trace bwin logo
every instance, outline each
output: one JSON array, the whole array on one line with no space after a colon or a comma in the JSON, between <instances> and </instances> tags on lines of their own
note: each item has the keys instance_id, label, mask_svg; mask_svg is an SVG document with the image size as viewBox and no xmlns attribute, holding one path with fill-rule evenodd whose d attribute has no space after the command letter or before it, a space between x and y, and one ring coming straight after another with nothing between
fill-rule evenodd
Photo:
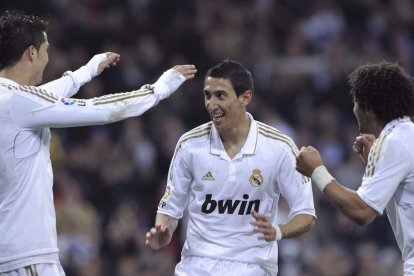
<instances>
[{"instance_id":1,"label":"bwin logo","mask_svg":"<svg viewBox=\"0 0 414 276\"><path fill-rule=\"evenodd\" d=\"M209 214L213 212L217 207L219 214L225 214L223 213L232 214L237 210L237 215L249 215L253 208L257 212L259 212L260 203L260 199L248 201L246 200L250 198L248 194L244 194L243 197L244 200L221 200L215 201L217 200L212 199L212 194L207 194L201 210L204 213Z\"/></svg>"}]
</instances>

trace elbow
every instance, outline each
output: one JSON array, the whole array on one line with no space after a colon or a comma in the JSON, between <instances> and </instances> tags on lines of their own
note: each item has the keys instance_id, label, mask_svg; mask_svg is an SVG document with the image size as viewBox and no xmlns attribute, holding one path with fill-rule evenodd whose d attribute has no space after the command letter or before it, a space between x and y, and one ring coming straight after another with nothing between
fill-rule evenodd
<instances>
[{"instance_id":1,"label":"elbow","mask_svg":"<svg viewBox=\"0 0 414 276\"><path fill-rule=\"evenodd\" d=\"M309 223L308 224L308 231L313 228L316 223L316 217L313 217L313 215L310 219Z\"/></svg>"},{"instance_id":2,"label":"elbow","mask_svg":"<svg viewBox=\"0 0 414 276\"><path fill-rule=\"evenodd\" d=\"M357 213L350 217L354 222L361 226L365 226L369 224L374 220L377 215L377 213L371 209L372 210L364 210Z\"/></svg>"}]
</instances>

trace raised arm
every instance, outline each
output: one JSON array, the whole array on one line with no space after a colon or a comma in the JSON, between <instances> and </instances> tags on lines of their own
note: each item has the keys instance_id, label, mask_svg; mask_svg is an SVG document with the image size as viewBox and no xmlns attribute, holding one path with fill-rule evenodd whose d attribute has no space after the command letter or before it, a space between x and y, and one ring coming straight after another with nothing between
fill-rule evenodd
<instances>
[{"instance_id":1,"label":"raised arm","mask_svg":"<svg viewBox=\"0 0 414 276\"><path fill-rule=\"evenodd\" d=\"M62 77L58 79L39 86L39 88L47 91L56 95L66 97L70 97L74 95L78 92L80 87L87 83L94 77L100 74L107 68L112 66L116 66L119 61L120 57L117 53L108 52L96 55L85 65L73 72L69 71L65 72Z\"/></svg>"},{"instance_id":2,"label":"raised arm","mask_svg":"<svg viewBox=\"0 0 414 276\"><path fill-rule=\"evenodd\" d=\"M313 183L322 191L335 207L348 217L360 225L364 225L370 223L378 214L377 212L363 201L356 192L343 186L331 176L327 170L323 165L322 159L319 153L315 148L308 146L301 149L299 154L297 157L297 165L296 169L304 175L311 177ZM362 153L362 147L359 151L354 149L354 153Z\"/></svg>"},{"instance_id":3,"label":"raised arm","mask_svg":"<svg viewBox=\"0 0 414 276\"><path fill-rule=\"evenodd\" d=\"M194 77L196 70L194 65L179 65L164 72L158 80L152 85L145 85L140 89L135 91L124 93L111 94L96 98L86 100L80 99L70 99L58 96L49 92L35 87L23 86L6 86L7 89L16 90L11 101L10 110L14 122L17 126L33 128L40 127L63 127L80 126L104 124L119 121L131 117L140 115L152 107L156 105L159 101L168 97L186 80Z\"/></svg>"},{"instance_id":4,"label":"raised arm","mask_svg":"<svg viewBox=\"0 0 414 276\"><path fill-rule=\"evenodd\" d=\"M154 249L159 249L169 244L171 240L173 234L177 227L178 223L178 219L176 219L164 214L159 213L156 215L155 226L150 229L146 234L146 239L145 243L147 247Z\"/></svg>"}]
</instances>

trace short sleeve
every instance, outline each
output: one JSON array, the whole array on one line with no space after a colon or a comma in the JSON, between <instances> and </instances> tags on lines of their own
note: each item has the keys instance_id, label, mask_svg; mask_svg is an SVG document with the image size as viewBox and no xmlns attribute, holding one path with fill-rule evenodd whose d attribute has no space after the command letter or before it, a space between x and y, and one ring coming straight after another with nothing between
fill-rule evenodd
<instances>
[{"instance_id":1,"label":"short sleeve","mask_svg":"<svg viewBox=\"0 0 414 276\"><path fill-rule=\"evenodd\" d=\"M413 168L412 167L413 162L411 157L403 144L394 139L390 139L380 148L376 151L371 150L370 155L374 155L370 158L374 159L375 163L367 165L361 186L357 191L357 193L364 202L380 214L382 214L387 204L400 184Z\"/></svg>"},{"instance_id":2,"label":"short sleeve","mask_svg":"<svg viewBox=\"0 0 414 276\"><path fill-rule=\"evenodd\" d=\"M190 195L190 189L193 178L188 165L185 159L185 154L184 150L180 146L180 142L179 142L176 149L170 165L167 182L166 189L164 196L162 197L158 206L158 213L165 214L174 218L178 219L182 218L184 211L188 204Z\"/></svg>"}]
</instances>

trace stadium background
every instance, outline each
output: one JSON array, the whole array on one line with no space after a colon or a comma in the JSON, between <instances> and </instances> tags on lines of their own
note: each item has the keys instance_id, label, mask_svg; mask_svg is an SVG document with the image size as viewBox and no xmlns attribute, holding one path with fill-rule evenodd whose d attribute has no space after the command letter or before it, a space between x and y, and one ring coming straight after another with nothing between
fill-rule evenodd
<instances>
[{"instance_id":1,"label":"stadium background","mask_svg":"<svg viewBox=\"0 0 414 276\"><path fill-rule=\"evenodd\" d=\"M360 184L363 167L359 159L351 154L351 146L358 131L347 86L347 74L359 64L384 60L397 62L413 74L414 32L414 2L407 0L318 0L310 1L288 0L223 1L217 0L25 0L2 0L0 9L15 8L42 15L51 20L49 32L50 62L45 72L45 81L59 77L66 69L74 70L89 60L93 54L109 50L121 53L121 63L82 88L77 97L88 98L106 93L127 91L155 81L162 71L176 64L193 63L200 70L195 80L188 81L170 98L139 117L110 125L54 130L52 154L55 177L55 195L61 260L68 276L128 276L132 275L153 276L171 275L180 254L183 235L176 234L170 246L157 252L144 248L145 232L152 226L158 201L163 192L170 159L179 136L188 130L209 120L203 104L203 77L209 67L228 57L242 62L253 73L256 89L249 111L258 119L279 129L292 136L299 147L311 144L319 148L328 166L339 181L354 189ZM338 275L383 276L401 275L401 258L386 216L378 218L368 227L357 226L340 214L324 199L319 191L315 191L315 202L318 218L315 228L300 238L280 241L280 276ZM280 219L286 218L287 207L282 203Z\"/></svg>"}]
</instances>

